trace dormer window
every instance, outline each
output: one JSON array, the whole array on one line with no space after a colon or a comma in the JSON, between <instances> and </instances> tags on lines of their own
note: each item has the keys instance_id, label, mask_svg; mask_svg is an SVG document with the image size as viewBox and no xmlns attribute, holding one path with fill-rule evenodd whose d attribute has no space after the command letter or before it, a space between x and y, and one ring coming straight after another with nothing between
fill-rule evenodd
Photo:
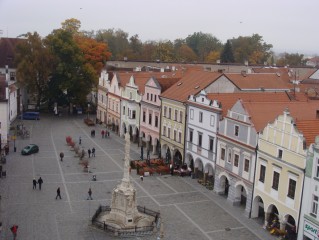
<instances>
[{"instance_id":1,"label":"dormer window","mask_svg":"<svg viewBox=\"0 0 319 240\"><path fill-rule=\"evenodd\" d=\"M179 86L183 83L181 82L180 82L176 85Z\"/></svg>"},{"instance_id":2,"label":"dormer window","mask_svg":"<svg viewBox=\"0 0 319 240\"><path fill-rule=\"evenodd\" d=\"M204 102L204 98L202 98L202 102Z\"/></svg>"}]
</instances>

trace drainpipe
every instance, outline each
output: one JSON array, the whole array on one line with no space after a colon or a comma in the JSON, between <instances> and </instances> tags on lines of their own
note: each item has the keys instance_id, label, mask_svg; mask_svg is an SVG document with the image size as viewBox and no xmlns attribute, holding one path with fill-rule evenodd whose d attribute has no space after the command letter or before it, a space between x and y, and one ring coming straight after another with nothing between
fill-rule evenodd
<instances>
[{"instance_id":1,"label":"drainpipe","mask_svg":"<svg viewBox=\"0 0 319 240\"><path fill-rule=\"evenodd\" d=\"M303 182L301 196L300 206L299 209L298 224L298 229L295 225L296 231L296 235L298 232L300 221L302 209L303 196L304 188L305 178L306 172L304 168L303 173L304 173ZM306 161L307 163L307 159L306 157Z\"/></svg>"}]
</instances>

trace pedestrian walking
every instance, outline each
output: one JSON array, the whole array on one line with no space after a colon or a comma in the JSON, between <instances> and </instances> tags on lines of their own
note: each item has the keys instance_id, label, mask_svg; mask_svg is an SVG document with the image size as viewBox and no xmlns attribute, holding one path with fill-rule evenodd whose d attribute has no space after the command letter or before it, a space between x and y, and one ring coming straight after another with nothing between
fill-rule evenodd
<instances>
[{"instance_id":1,"label":"pedestrian walking","mask_svg":"<svg viewBox=\"0 0 319 240\"><path fill-rule=\"evenodd\" d=\"M41 186L43 182L42 178L40 177L39 176L38 182L39 186L39 190L41 190Z\"/></svg>"},{"instance_id":2,"label":"pedestrian walking","mask_svg":"<svg viewBox=\"0 0 319 240\"><path fill-rule=\"evenodd\" d=\"M81 140L82 140L80 135L79 140L79 145L81 145Z\"/></svg>"},{"instance_id":3,"label":"pedestrian walking","mask_svg":"<svg viewBox=\"0 0 319 240\"><path fill-rule=\"evenodd\" d=\"M95 157L95 148L93 146L92 151L92 157Z\"/></svg>"},{"instance_id":4,"label":"pedestrian walking","mask_svg":"<svg viewBox=\"0 0 319 240\"><path fill-rule=\"evenodd\" d=\"M105 132L106 131L102 130L101 133L102 138L104 138Z\"/></svg>"},{"instance_id":5,"label":"pedestrian walking","mask_svg":"<svg viewBox=\"0 0 319 240\"><path fill-rule=\"evenodd\" d=\"M33 180L33 189L36 189L36 186L37 182L35 178Z\"/></svg>"},{"instance_id":6,"label":"pedestrian walking","mask_svg":"<svg viewBox=\"0 0 319 240\"><path fill-rule=\"evenodd\" d=\"M91 154L91 150L89 148L88 151L88 155L90 159Z\"/></svg>"},{"instance_id":7,"label":"pedestrian walking","mask_svg":"<svg viewBox=\"0 0 319 240\"><path fill-rule=\"evenodd\" d=\"M108 130L107 132L107 136L109 137L110 136L110 132Z\"/></svg>"},{"instance_id":8,"label":"pedestrian walking","mask_svg":"<svg viewBox=\"0 0 319 240\"><path fill-rule=\"evenodd\" d=\"M93 200L92 196L92 192L91 188L89 188L88 195L87 201L88 200Z\"/></svg>"},{"instance_id":9,"label":"pedestrian walking","mask_svg":"<svg viewBox=\"0 0 319 240\"><path fill-rule=\"evenodd\" d=\"M63 199L61 198L60 187L58 187L57 192L56 200L59 196L60 199Z\"/></svg>"},{"instance_id":10,"label":"pedestrian walking","mask_svg":"<svg viewBox=\"0 0 319 240\"><path fill-rule=\"evenodd\" d=\"M143 175L140 176L141 181L143 181Z\"/></svg>"},{"instance_id":11,"label":"pedestrian walking","mask_svg":"<svg viewBox=\"0 0 319 240\"><path fill-rule=\"evenodd\" d=\"M18 228L18 225L13 225L10 229L13 235L13 239L16 240Z\"/></svg>"},{"instance_id":12,"label":"pedestrian walking","mask_svg":"<svg viewBox=\"0 0 319 240\"><path fill-rule=\"evenodd\" d=\"M64 153L62 151L60 154L60 161L62 162L64 157Z\"/></svg>"}]
</instances>

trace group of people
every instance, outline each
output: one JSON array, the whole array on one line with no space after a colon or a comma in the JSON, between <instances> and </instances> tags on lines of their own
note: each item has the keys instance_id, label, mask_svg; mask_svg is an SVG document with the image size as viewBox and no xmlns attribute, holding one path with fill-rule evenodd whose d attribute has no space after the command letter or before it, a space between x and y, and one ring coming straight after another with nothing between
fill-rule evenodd
<instances>
[{"instance_id":1,"label":"group of people","mask_svg":"<svg viewBox=\"0 0 319 240\"><path fill-rule=\"evenodd\" d=\"M43 181L41 177L40 176L38 180L37 181L34 177L33 182L33 189L36 189L38 183L39 187L39 190L41 190L41 188Z\"/></svg>"},{"instance_id":2,"label":"group of people","mask_svg":"<svg viewBox=\"0 0 319 240\"><path fill-rule=\"evenodd\" d=\"M106 138L110 136L110 132L106 130L102 130L101 133L102 138Z\"/></svg>"},{"instance_id":3,"label":"group of people","mask_svg":"<svg viewBox=\"0 0 319 240\"><path fill-rule=\"evenodd\" d=\"M88 154L89 158L90 158L92 154L92 157L95 157L95 149L93 146L92 150L90 149L88 149Z\"/></svg>"}]
</instances>

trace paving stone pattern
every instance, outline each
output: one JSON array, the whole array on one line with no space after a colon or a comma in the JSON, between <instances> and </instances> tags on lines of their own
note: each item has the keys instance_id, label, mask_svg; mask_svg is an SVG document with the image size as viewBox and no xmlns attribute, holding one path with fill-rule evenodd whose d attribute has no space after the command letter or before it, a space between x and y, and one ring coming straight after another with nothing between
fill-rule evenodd
<instances>
[{"instance_id":1,"label":"paving stone pattern","mask_svg":"<svg viewBox=\"0 0 319 240\"><path fill-rule=\"evenodd\" d=\"M13 143L10 143L10 151L4 168L7 172L7 177L0 180L1 201L0 210L0 217L3 224L1 239L13 239L9 228L15 223L19 226L17 239L30 240L88 240L119 239L111 235L99 230L90 227L89 220L99 205L109 205L113 188L120 183L123 176L124 140L111 132L110 138L102 139L99 133L94 139L90 137L91 130L95 129L97 133L101 132L102 124L91 128L83 124L83 117L57 117L49 116L41 116L41 121L24 121L24 125L30 130L31 135L30 139L16 139L17 152L13 152ZM263 239L273 239L255 220L244 217L244 209L232 206L227 203L225 198L199 185L195 179L166 175L156 175L145 177L142 183L133 169L131 176L137 191L137 204L161 212L164 225L164 239L171 240L185 240L234 239L238 240ZM96 157L89 158L89 172L84 172L75 154L66 144L65 137L70 135L76 143L81 135L82 141L81 147L85 149L96 147ZM20 154L21 149L29 143L39 144L40 152L27 157ZM37 179L41 176L44 182L41 190L32 190L32 181L34 177ZM131 144L131 159L139 159L140 150L136 144ZM132 238L132 239L151 240L157 239L159 233L149 236ZM56 200L56 190L60 186L62 200ZM87 200L87 193L91 186L93 200ZM64 152L64 158L62 163L59 157L59 152ZM93 175L97 175L97 181L91 181Z\"/></svg>"}]
</instances>

